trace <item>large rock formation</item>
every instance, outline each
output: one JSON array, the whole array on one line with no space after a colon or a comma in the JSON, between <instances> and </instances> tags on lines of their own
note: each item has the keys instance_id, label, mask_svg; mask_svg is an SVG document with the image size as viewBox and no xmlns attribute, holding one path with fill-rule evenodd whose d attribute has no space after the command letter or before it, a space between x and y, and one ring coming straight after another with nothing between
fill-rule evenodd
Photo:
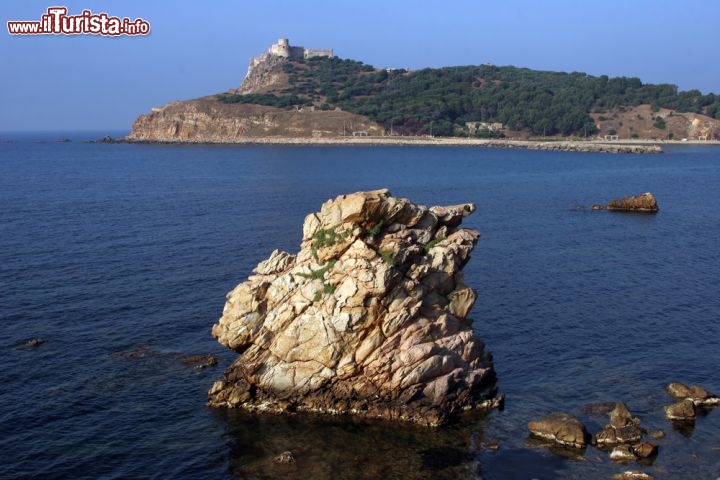
<instances>
[{"instance_id":1,"label":"large rock formation","mask_svg":"<svg viewBox=\"0 0 720 480\"><path fill-rule=\"evenodd\" d=\"M245 408L252 411L308 411L358 414L438 426L454 412L491 404L496 387L491 355L484 351L483 342L475 335L467 316L477 296L464 282L461 271L480 235L475 229L458 228L463 218L475 210L474 204L427 208L390 195L387 189L339 196L305 218L301 248L297 256L276 250L255 268L255 274L228 294L222 317L211 331L220 343L241 354L209 392L209 405Z\"/></svg>"}]
</instances>

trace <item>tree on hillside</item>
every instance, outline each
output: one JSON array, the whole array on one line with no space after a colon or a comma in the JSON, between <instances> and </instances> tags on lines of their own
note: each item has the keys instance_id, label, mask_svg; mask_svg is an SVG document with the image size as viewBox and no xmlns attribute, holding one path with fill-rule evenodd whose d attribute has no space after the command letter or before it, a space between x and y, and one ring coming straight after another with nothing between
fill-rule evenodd
<instances>
[{"instance_id":1,"label":"tree on hillside","mask_svg":"<svg viewBox=\"0 0 720 480\"><path fill-rule=\"evenodd\" d=\"M328 108L340 107L344 110L367 116L389 129L391 125L409 134L429 134L431 127L434 135L454 135L465 131L465 122L498 122L513 130L523 130L535 135L592 135L598 130L589 114L650 103L657 112L661 107L683 112L703 113L720 120L720 95L703 95L697 89L679 93L677 86L666 84L655 85L644 84L636 77L596 77L578 72L568 73L540 71L514 67L500 67L489 65L433 69L427 68L416 71L377 69L357 61L334 58L315 58L302 61L287 62L282 67L288 78L288 88L274 93L274 97L257 97L252 100L273 106L290 105L299 100ZM241 101L231 96L222 101Z\"/></svg>"}]
</instances>

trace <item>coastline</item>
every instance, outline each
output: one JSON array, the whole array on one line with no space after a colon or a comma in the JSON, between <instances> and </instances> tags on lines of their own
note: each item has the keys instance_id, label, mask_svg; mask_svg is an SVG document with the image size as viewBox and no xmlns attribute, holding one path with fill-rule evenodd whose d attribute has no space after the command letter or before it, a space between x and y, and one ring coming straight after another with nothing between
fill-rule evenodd
<instances>
[{"instance_id":1,"label":"coastline","mask_svg":"<svg viewBox=\"0 0 720 480\"><path fill-rule=\"evenodd\" d=\"M517 148L534 150L585 152L622 153L662 153L662 149L659 143L670 144L671 142L638 141L560 140L541 141L533 140L487 139L452 137L323 137L311 138L289 137L247 137L243 139L234 139L230 141L172 140L150 140L136 139L129 136L119 141L130 143L188 144L264 145L338 146L446 146L500 148ZM698 142L705 144L719 144L720 142ZM686 144L691 142L678 142L671 144Z\"/></svg>"}]
</instances>

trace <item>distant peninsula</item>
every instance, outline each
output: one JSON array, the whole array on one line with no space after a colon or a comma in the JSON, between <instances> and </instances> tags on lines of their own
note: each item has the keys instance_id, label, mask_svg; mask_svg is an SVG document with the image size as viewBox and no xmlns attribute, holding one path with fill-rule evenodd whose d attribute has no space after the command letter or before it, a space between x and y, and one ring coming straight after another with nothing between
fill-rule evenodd
<instances>
[{"instance_id":1,"label":"distant peninsula","mask_svg":"<svg viewBox=\"0 0 720 480\"><path fill-rule=\"evenodd\" d=\"M250 60L248 71L240 85L225 92L196 99L172 102L138 117L126 141L135 142L210 143L244 143L477 144L513 146L512 142L533 141L538 149L551 140L559 145L573 141L601 144L604 151L623 151L619 144L638 144L671 141L715 142L720 140L720 95L702 93L696 90L682 91L670 84L643 84L638 78L594 76L576 72L571 73L539 71L509 66L480 65L416 70L377 68L357 61L337 58L332 49L315 49L291 45L287 39L281 39L264 53ZM644 151L639 145L631 145L634 151Z\"/></svg>"}]
</instances>

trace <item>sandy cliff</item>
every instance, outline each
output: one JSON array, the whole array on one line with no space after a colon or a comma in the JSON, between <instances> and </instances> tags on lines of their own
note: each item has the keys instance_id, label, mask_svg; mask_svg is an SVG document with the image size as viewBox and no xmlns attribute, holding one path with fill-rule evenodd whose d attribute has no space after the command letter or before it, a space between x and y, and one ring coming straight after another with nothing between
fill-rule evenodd
<instances>
[{"instance_id":1,"label":"sandy cliff","mask_svg":"<svg viewBox=\"0 0 720 480\"><path fill-rule=\"evenodd\" d=\"M309 108L287 110L273 107L247 104L225 104L212 97L206 97L200 99L176 102L154 109L149 113L141 116L134 122L128 140L133 141L166 142L228 143L245 142L254 138L282 137L299 138L321 138L334 137L359 131L368 132L369 135L381 135L382 128L365 117L341 111L315 111Z\"/></svg>"}]
</instances>

